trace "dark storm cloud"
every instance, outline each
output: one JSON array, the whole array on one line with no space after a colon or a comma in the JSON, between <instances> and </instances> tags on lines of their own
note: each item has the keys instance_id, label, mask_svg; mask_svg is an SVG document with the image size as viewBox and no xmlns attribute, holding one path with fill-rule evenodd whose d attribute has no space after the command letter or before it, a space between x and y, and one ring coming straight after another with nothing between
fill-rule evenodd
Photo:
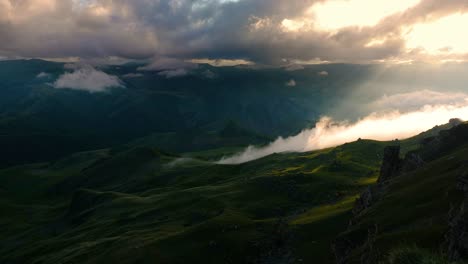
<instances>
[{"instance_id":1,"label":"dark storm cloud","mask_svg":"<svg viewBox=\"0 0 468 264\"><path fill-rule=\"evenodd\" d=\"M448 14L467 9L467 0L451 0L447 1L425 0L404 12L387 17L375 26L369 27L349 27L330 32L311 27L292 32L280 27L284 19L309 19L313 21L313 16L304 12L318 0L240 0L236 1L204 0L30 0L21 1L9 0L0 0L0 56L47 57L98 57L115 56L127 58L139 58L171 57L182 59L200 58L219 59L245 59L268 64L278 64L286 60L310 60L318 58L329 61L368 61L396 57L404 52L405 42L401 35L402 26L435 19ZM385 38L385 42L372 46L366 46L372 39Z\"/></svg>"}]
</instances>

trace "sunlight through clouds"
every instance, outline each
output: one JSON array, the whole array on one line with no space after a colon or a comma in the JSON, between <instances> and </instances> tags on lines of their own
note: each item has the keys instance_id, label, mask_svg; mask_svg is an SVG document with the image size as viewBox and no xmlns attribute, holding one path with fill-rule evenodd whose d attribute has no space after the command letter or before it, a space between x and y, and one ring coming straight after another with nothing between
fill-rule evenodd
<instances>
[{"instance_id":1,"label":"sunlight through clouds","mask_svg":"<svg viewBox=\"0 0 468 264\"><path fill-rule=\"evenodd\" d=\"M468 25L468 14L461 14L460 13L447 16L433 22L425 24L416 24L407 35L407 48L411 49L422 48L427 52L432 54L443 53L468 53L468 37L465 33L464 25Z\"/></svg>"},{"instance_id":2,"label":"sunlight through clouds","mask_svg":"<svg viewBox=\"0 0 468 264\"><path fill-rule=\"evenodd\" d=\"M337 29L349 26L372 26L376 24L385 17L405 10L418 4L422 0L395 0L391 1L385 0L351 0L347 1L343 0L328 0L330 1L320 2L311 7L308 11L308 13L315 16L317 25L321 28L330 30Z\"/></svg>"}]
</instances>

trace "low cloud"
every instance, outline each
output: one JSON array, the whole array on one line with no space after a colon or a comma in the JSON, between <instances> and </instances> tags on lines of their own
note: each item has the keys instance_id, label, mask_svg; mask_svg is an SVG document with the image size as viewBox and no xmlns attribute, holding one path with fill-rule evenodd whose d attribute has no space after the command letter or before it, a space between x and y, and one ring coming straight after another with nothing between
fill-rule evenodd
<instances>
[{"instance_id":1,"label":"low cloud","mask_svg":"<svg viewBox=\"0 0 468 264\"><path fill-rule=\"evenodd\" d=\"M103 92L110 88L117 87L125 87L121 81L118 77L111 75L107 74L104 72L97 70L91 66L87 65L85 66L81 65L72 67L67 65L67 68L74 68L74 72L68 72L60 76L53 84L54 87L58 89L66 89L81 90L91 92Z\"/></svg>"},{"instance_id":2,"label":"low cloud","mask_svg":"<svg viewBox=\"0 0 468 264\"><path fill-rule=\"evenodd\" d=\"M191 62L186 62L186 61L173 58L157 58L147 65L142 67L139 67L138 70L143 71L159 71L158 75L165 76L166 78L170 78L181 77L189 74L194 69L198 68L198 65Z\"/></svg>"},{"instance_id":3,"label":"low cloud","mask_svg":"<svg viewBox=\"0 0 468 264\"><path fill-rule=\"evenodd\" d=\"M202 76L209 79L213 79L217 77L217 75L213 72L210 70L206 70L202 72Z\"/></svg>"},{"instance_id":4,"label":"low cloud","mask_svg":"<svg viewBox=\"0 0 468 264\"><path fill-rule=\"evenodd\" d=\"M329 75L330 74L326 71L321 71L317 73L319 76L324 76L324 77Z\"/></svg>"},{"instance_id":5,"label":"low cloud","mask_svg":"<svg viewBox=\"0 0 468 264\"><path fill-rule=\"evenodd\" d=\"M461 104L466 102L466 98L468 98L468 94L462 93L444 93L436 91L426 90L422 90L405 93L400 93L388 96L386 95L372 103L367 106L375 111L387 109L398 109L407 111L410 110L415 110L424 106L429 105L438 105L457 104Z\"/></svg>"},{"instance_id":6,"label":"low cloud","mask_svg":"<svg viewBox=\"0 0 468 264\"><path fill-rule=\"evenodd\" d=\"M298 64L291 64L286 66L283 68L287 71L296 71L303 70L306 68L302 65Z\"/></svg>"},{"instance_id":7,"label":"low cloud","mask_svg":"<svg viewBox=\"0 0 468 264\"><path fill-rule=\"evenodd\" d=\"M215 67L228 67L244 65L254 65L255 63L251 61L242 59L234 59L228 60L230 59L215 59L217 60L209 59L192 59L191 62L198 64L208 64Z\"/></svg>"},{"instance_id":8,"label":"low cloud","mask_svg":"<svg viewBox=\"0 0 468 264\"><path fill-rule=\"evenodd\" d=\"M129 73L122 76L124 78L136 78L143 77L144 75L140 73Z\"/></svg>"},{"instance_id":9,"label":"low cloud","mask_svg":"<svg viewBox=\"0 0 468 264\"><path fill-rule=\"evenodd\" d=\"M187 69L193 69L197 67L197 65L193 63L173 58L169 58L165 57L167 58L158 58L152 61L152 62L145 66L139 67L138 70L143 71L160 71L166 70Z\"/></svg>"},{"instance_id":10,"label":"low cloud","mask_svg":"<svg viewBox=\"0 0 468 264\"><path fill-rule=\"evenodd\" d=\"M172 78L185 76L189 74L189 71L186 69L180 68L182 69L167 70L159 72L158 75L163 76L164 76L167 78Z\"/></svg>"},{"instance_id":11,"label":"low cloud","mask_svg":"<svg viewBox=\"0 0 468 264\"><path fill-rule=\"evenodd\" d=\"M290 80L284 84L288 87L295 87L297 84L295 80L293 79Z\"/></svg>"},{"instance_id":12,"label":"low cloud","mask_svg":"<svg viewBox=\"0 0 468 264\"><path fill-rule=\"evenodd\" d=\"M437 125L445 124L452 118L457 118L466 119L468 116L468 97L465 95L459 102L455 103L428 105L419 108L408 112L393 111L384 113L373 113L355 122L351 123L347 121L338 122L328 117L324 117L316 124L315 128L305 130L295 136L284 138L280 137L265 147L260 147L250 146L242 152L233 156L224 158L218 162L221 164L238 164L261 158L275 153L288 152L302 152L309 151L331 147L354 141L360 138L379 140L392 140L397 138L402 139L413 136L430 129ZM388 97L376 102L376 105L389 99Z\"/></svg>"},{"instance_id":13,"label":"low cloud","mask_svg":"<svg viewBox=\"0 0 468 264\"><path fill-rule=\"evenodd\" d=\"M40 73L35 77L39 79L46 78L52 77L51 76L51 74L43 72Z\"/></svg>"}]
</instances>

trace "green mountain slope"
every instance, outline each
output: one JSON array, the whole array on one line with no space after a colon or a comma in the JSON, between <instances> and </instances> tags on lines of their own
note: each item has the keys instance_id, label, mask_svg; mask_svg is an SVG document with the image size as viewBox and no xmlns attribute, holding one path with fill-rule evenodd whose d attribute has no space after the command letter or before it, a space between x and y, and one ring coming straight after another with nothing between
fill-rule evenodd
<instances>
[{"instance_id":1,"label":"green mountain slope","mask_svg":"<svg viewBox=\"0 0 468 264\"><path fill-rule=\"evenodd\" d=\"M380 154L387 143L363 140L332 149L300 154L277 154L242 165L217 165L202 159L176 156L148 148L136 148L79 153L56 162L16 167L0 171L0 182L2 213L1 219L0 262L11 263L99 263L111 261L121 263L206 263L265 263L273 259L310 262L318 259L323 263L332 263L333 259L329 245L335 236L346 227L354 199L363 187L375 181L381 158Z\"/></svg>"},{"instance_id":2,"label":"green mountain slope","mask_svg":"<svg viewBox=\"0 0 468 264\"><path fill-rule=\"evenodd\" d=\"M464 256L463 239L458 231L463 229L463 191L457 190L457 183L464 170L468 151L468 124L463 124L449 130L450 125L435 128L414 138L398 142L382 142L361 140L337 147L313 152L276 154L241 165L219 165L211 161L231 149L219 149L175 155L136 143L109 149L77 153L57 161L0 169L0 228L0 263L220 263L366 263L404 263L401 259L410 258L410 263L434 263L425 260L444 261L445 256ZM252 136L240 129L229 129L227 137ZM400 159L399 154L387 146L401 144L405 159ZM454 216L448 215L452 207Z\"/></svg>"},{"instance_id":3,"label":"green mountain slope","mask_svg":"<svg viewBox=\"0 0 468 264\"><path fill-rule=\"evenodd\" d=\"M398 165L394 161L392 166L400 167L400 172L374 186L363 194L361 200L356 205L350 227L335 242L335 252L337 256L338 263L378 263L383 260L392 263L449 263L448 259L453 258L454 252L467 252L464 248L456 243L463 243L463 231L454 229L454 222L466 220L462 214L461 219L456 221L452 218L461 210L460 205L464 200L463 191L460 187L460 181L466 173L466 166L468 151L468 124L463 124L449 130L443 130L437 135L425 140L421 147L417 151L409 153ZM421 161L418 165L414 167L416 160Z\"/></svg>"}]
</instances>

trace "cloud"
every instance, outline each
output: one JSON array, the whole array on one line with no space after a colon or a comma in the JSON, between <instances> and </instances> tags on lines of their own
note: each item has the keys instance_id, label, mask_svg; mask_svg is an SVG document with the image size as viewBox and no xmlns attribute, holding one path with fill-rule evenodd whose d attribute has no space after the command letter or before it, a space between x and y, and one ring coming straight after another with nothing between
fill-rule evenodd
<instances>
[{"instance_id":1,"label":"cloud","mask_svg":"<svg viewBox=\"0 0 468 264\"><path fill-rule=\"evenodd\" d=\"M243 65L252 65L255 63L253 62L248 60L240 59L214 59L216 60L210 59L192 59L191 61L192 63L203 64L208 64L215 67L229 67Z\"/></svg>"},{"instance_id":2,"label":"cloud","mask_svg":"<svg viewBox=\"0 0 468 264\"><path fill-rule=\"evenodd\" d=\"M283 68L287 71L297 71L305 69L306 68L302 65L298 64L291 64L286 66Z\"/></svg>"},{"instance_id":3,"label":"cloud","mask_svg":"<svg viewBox=\"0 0 468 264\"><path fill-rule=\"evenodd\" d=\"M167 70L159 72L158 75L163 76L167 77L165 78L170 78L181 77L185 76L189 74L189 71L185 69L181 69Z\"/></svg>"},{"instance_id":4,"label":"cloud","mask_svg":"<svg viewBox=\"0 0 468 264\"><path fill-rule=\"evenodd\" d=\"M357 121L352 123L347 121L338 122L328 117L323 117L315 126L315 128L305 130L295 136L284 138L280 137L265 147L260 147L250 146L242 152L230 157L225 157L218 162L221 164L238 164L261 158L274 153L287 152L303 152L331 147L354 141L360 138L379 140L392 140L396 138L404 139L416 135L433 127L439 125L446 123L452 118L457 118L466 119L468 116L468 98L465 94L461 100L440 100L447 104L438 104L440 101L433 101L434 105L426 105L408 112L401 112L396 110L388 112L380 113L375 112L362 118ZM375 104L387 101L392 101L400 97L396 96L391 99L385 98Z\"/></svg>"},{"instance_id":5,"label":"cloud","mask_svg":"<svg viewBox=\"0 0 468 264\"><path fill-rule=\"evenodd\" d=\"M41 72L35 77L39 79L45 78L47 78L51 77L51 74L43 72Z\"/></svg>"},{"instance_id":6,"label":"cloud","mask_svg":"<svg viewBox=\"0 0 468 264\"><path fill-rule=\"evenodd\" d=\"M0 37L2 41L0 45L0 54L7 56L56 58L77 57L104 57L111 56L137 58L154 56L158 45L154 31L133 15L123 1L111 1L95 0L87 1L65 0L26 0L22 1L10 0L0 0Z\"/></svg>"},{"instance_id":7,"label":"cloud","mask_svg":"<svg viewBox=\"0 0 468 264\"><path fill-rule=\"evenodd\" d=\"M467 10L466 0L441 1L437 0L422 0L412 7L406 1L393 1L384 5L391 5L395 2L398 8L386 8L381 15L372 18L372 23L361 23L357 25L344 25L331 30L321 27L319 23L331 18L336 19L336 13L312 8L318 4L333 5L331 0L321 0L221 1L217 0L195 1L164 0L158 1L136 0L89 0L85 1L69 0L0 0L0 56L8 57L81 58L111 57L135 59L145 59L157 57L167 57L188 60L201 58L212 65L230 65L240 63L248 63L284 65L284 60L316 60L334 62L362 62L385 61L392 59L430 60L460 58L460 54L445 53L437 55L425 54L423 50L407 48L407 34L414 25L433 22L442 17ZM350 0L348 4L359 9L361 3L372 2L372 6L382 11L383 7L368 0ZM365 15L369 17L381 13L366 9ZM363 17L353 16L359 20Z\"/></svg>"},{"instance_id":8,"label":"cloud","mask_svg":"<svg viewBox=\"0 0 468 264\"><path fill-rule=\"evenodd\" d=\"M184 61L179 59L173 58L161 57L163 58L158 58L154 60L146 66L139 67L138 70L143 71L158 71L158 75L165 76L166 78L170 78L181 77L189 74L194 69L198 68L198 65L191 62Z\"/></svg>"},{"instance_id":9,"label":"cloud","mask_svg":"<svg viewBox=\"0 0 468 264\"><path fill-rule=\"evenodd\" d=\"M53 87L60 89L66 89L81 90L91 92L103 92L110 88L117 87L125 87L121 81L117 76L109 75L104 72L98 70L88 65L83 65L79 68L75 68L73 72L68 72L62 75L53 83Z\"/></svg>"},{"instance_id":10,"label":"cloud","mask_svg":"<svg viewBox=\"0 0 468 264\"><path fill-rule=\"evenodd\" d=\"M284 84L288 87L295 87L297 85L295 80L293 79L290 80Z\"/></svg>"},{"instance_id":11,"label":"cloud","mask_svg":"<svg viewBox=\"0 0 468 264\"><path fill-rule=\"evenodd\" d=\"M420 108L427 105L444 105L461 104L466 103L466 98L468 98L468 94L457 92L441 92L429 90L421 90L417 91L396 94L387 96L386 94L381 98L370 104L367 107L376 111L379 111L387 109L398 109L406 111L413 110Z\"/></svg>"},{"instance_id":12,"label":"cloud","mask_svg":"<svg viewBox=\"0 0 468 264\"><path fill-rule=\"evenodd\" d=\"M319 76L324 76L324 77L329 75L330 74L326 71L321 71L317 73Z\"/></svg>"},{"instance_id":13,"label":"cloud","mask_svg":"<svg viewBox=\"0 0 468 264\"><path fill-rule=\"evenodd\" d=\"M124 78L136 78L143 77L144 75L140 73L129 73L122 76Z\"/></svg>"},{"instance_id":14,"label":"cloud","mask_svg":"<svg viewBox=\"0 0 468 264\"><path fill-rule=\"evenodd\" d=\"M206 70L202 72L202 76L203 76L209 79L213 79L217 77L216 73L215 73L210 70Z\"/></svg>"},{"instance_id":15,"label":"cloud","mask_svg":"<svg viewBox=\"0 0 468 264\"><path fill-rule=\"evenodd\" d=\"M162 57L163 58L158 58L152 61L152 62L145 66L139 67L138 70L143 71L159 71L167 70L188 69L193 69L197 67L197 65L191 62L186 62L186 61L174 58Z\"/></svg>"}]
</instances>

